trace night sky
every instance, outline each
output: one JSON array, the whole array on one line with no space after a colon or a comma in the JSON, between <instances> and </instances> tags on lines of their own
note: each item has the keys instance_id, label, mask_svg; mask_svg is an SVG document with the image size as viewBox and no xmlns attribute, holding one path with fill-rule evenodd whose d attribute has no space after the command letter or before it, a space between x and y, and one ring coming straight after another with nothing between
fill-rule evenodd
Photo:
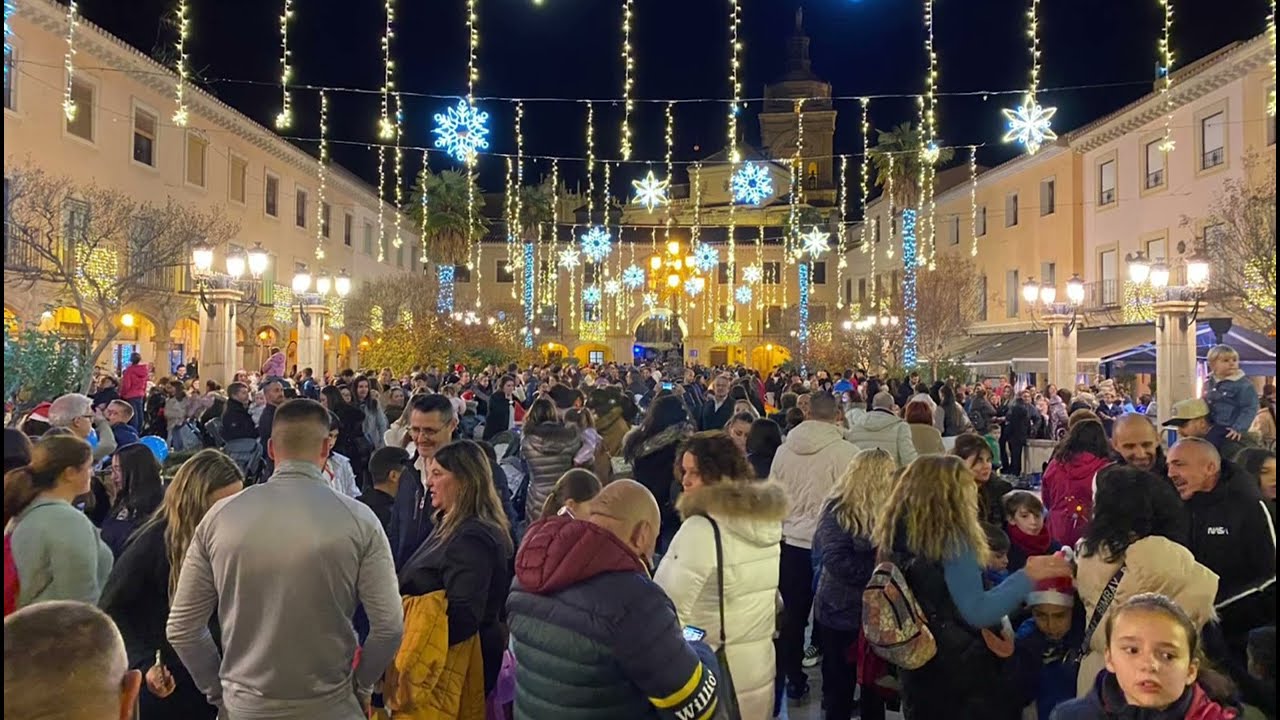
<instances>
[{"instance_id":1,"label":"night sky","mask_svg":"<svg viewBox=\"0 0 1280 720\"><path fill-rule=\"evenodd\" d=\"M743 96L760 97L763 85L781 76L796 6L803 4L815 72L830 83L836 96L920 93L925 73L920 0L742 0ZM619 0L480 0L479 96L583 98L617 98L621 87ZM1090 89L1042 93L1042 103L1059 107L1054 126L1062 133L1118 108L1150 90L1162 12L1156 0L1041 0L1042 87L1096 86ZM268 127L279 108L279 0L190 0L192 34L188 55L205 88ZM727 93L728 0L636 0L633 33L636 63L636 99L724 98ZM937 0L935 26L941 93L1025 88L1029 66L1025 29L1026 0ZM383 9L379 0L294 0L295 19L289 31L296 83L376 90L381 85ZM395 54L399 90L452 96L465 92L466 37L463 0L398 0ZM1173 0L1177 11L1173 45L1183 65L1224 45L1263 33L1267 0ZM942 97L938 121L943 144L988 143L978 156L988 166L1013 157L1015 148L998 144L1003 128L999 109L1016 103L1014 96ZM81 14L147 53L173 42L172 0L80 0ZM374 183L377 177L374 151L337 141L372 142L379 110L378 94L331 93L330 147L334 159ZM525 150L529 154L585 155L583 104L526 103ZM724 105L707 103L676 108L676 158L688 160L711 154L726 144ZM635 159L661 159L664 151L662 105L641 103L633 119ZM430 145L433 114L450 103L442 98L405 98L405 144ZM858 103L853 99L839 102L836 152L859 152ZM514 153L511 104L487 100L494 150ZM619 107L597 106L597 154L617 157ZM882 127L915 118L912 100L873 100L872 124ZM293 136L315 138L316 93L297 90ZM483 189L501 189L501 161L481 159ZM758 144L757 104L746 110L740 123L750 144ZM411 154L406 164L415 168L421 159ZM571 178L575 171L562 163L562 173ZM625 187L615 172L615 193ZM638 178L642 167L621 174ZM314 155L315 143L299 143ZM535 176L547 166L526 170ZM450 166L442 157L433 166Z\"/></svg>"}]
</instances>

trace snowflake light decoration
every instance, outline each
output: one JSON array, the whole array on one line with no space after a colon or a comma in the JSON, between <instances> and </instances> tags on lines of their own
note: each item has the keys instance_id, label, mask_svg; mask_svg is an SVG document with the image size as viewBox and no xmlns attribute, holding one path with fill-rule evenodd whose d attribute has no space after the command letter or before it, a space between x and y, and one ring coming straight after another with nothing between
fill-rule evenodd
<instances>
[{"instance_id":1,"label":"snowflake light decoration","mask_svg":"<svg viewBox=\"0 0 1280 720\"><path fill-rule=\"evenodd\" d=\"M601 301L602 295L601 288L593 285L584 289L583 294L583 299L586 304L597 304Z\"/></svg>"},{"instance_id":2,"label":"snowflake light decoration","mask_svg":"<svg viewBox=\"0 0 1280 720\"><path fill-rule=\"evenodd\" d=\"M478 151L489 148L489 144L485 137L489 132L486 126L489 115L467 103L465 99L460 99L456 106L447 108L445 113L438 113L433 117L437 126L432 133L436 135L435 146L444 150L458 161L469 164L473 162Z\"/></svg>"},{"instance_id":3,"label":"snowflake light decoration","mask_svg":"<svg viewBox=\"0 0 1280 720\"><path fill-rule=\"evenodd\" d=\"M708 272L717 267L719 260L719 252L713 247L705 243L701 243L696 246L693 253L694 261L694 265L700 272Z\"/></svg>"},{"instance_id":4,"label":"snowflake light decoration","mask_svg":"<svg viewBox=\"0 0 1280 720\"><path fill-rule=\"evenodd\" d=\"M651 169L642 180L633 180L632 184L635 190L633 202L644 207L651 213L656 207L668 204L669 200L668 194L670 179L658 180Z\"/></svg>"},{"instance_id":5,"label":"snowflake light decoration","mask_svg":"<svg viewBox=\"0 0 1280 720\"><path fill-rule=\"evenodd\" d=\"M581 251L591 260L595 262L601 261L611 253L612 247L611 234L599 226L591 228L580 237Z\"/></svg>"},{"instance_id":6,"label":"snowflake light decoration","mask_svg":"<svg viewBox=\"0 0 1280 720\"><path fill-rule=\"evenodd\" d=\"M573 248L568 248L559 252L558 259L558 264L565 269L572 269L579 266L581 262L578 251Z\"/></svg>"},{"instance_id":7,"label":"snowflake light decoration","mask_svg":"<svg viewBox=\"0 0 1280 720\"><path fill-rule=\"evenodd\" d=\"M1031 96L1027 96L1019 107L1001 110L1007 120L1007 131L1003 138L1004 142L1016 141L1024 146L1029 154L1035 154L1045 143L1054 141L1058 137L1051 127L1051 121L1056 113L1056 107L1043 107Z\"/></svg>"},{"instance_id":8,"label":"snowflake light decoration","mask_svg":"<svg viewBox=\"0 0 1280 720\"><path fill-rule=\"evenodd\" d=\"M621 283L629 289L636 289L643 285L645 281L645 273L643 269L636 265L632 264L623 270Z\"/></svg>"},{"instance_id":9,"label":"snowflake light decoration","mask_svg":"<svg viewBox=\"0 0 1280 720\"><path fill-rule=\"evenodd\" d=\"M642 297L642 302L645 307L651 309L657 305L657 297L655 293L647 292Z\"/></svg>"},{"instance_id":10,"label":"snowflake light decoration","mask_svg":"<svg viewBox=\"0 0 1280 720\"><path fill-rule=\"evenodd\" d=\"M751 265L744 268L743 273L743 279L747 284L752 285L758 283L762 280L763 274L762 267L759 265Z\"/></svg>"},{"instance_id":11,"label":"snowflake light decoration","mask_svg":"<svg viewBox=\"0 0 1280 720\"><path fill-rule=\"evenodd\" d=\"M730 187L734 201L741 204L758 205L771 196L774 191L771 176L766 165L747 162L743 164L731 177Z\"/></svg>"},{"instance_id":12,"label":"snowflake light decoration","mask_svg":"<svg viewBox=\"0 0 1280 720\"><path fill-rule=\"evenodd\" d=\"M622 291L622 284L617 280L606 280L604 284L604 294L611 296L616 296Z\"/></svg>"},{"instance_id":13,"label":"snowflake light decoration","mask_svg":"<svg viewBox=\"0 0 1280 720\"><path fill-rule=\"evenodd\" d=\"M697 281L701 278L688 278L684 283L684 291L691 297L695 297L700 294L705 286L705 281L701 282L701 283Z\"/></svg>"},{"instance_id":14,"label":"snowflake light decoration","mask_svg":"<svg viewBox=\"0 0 1280 720\"><path fill-rule=\"evenodd\" d=\"M753 292L751 287L746 285L741 285L735 291L734 296L736 301L741 304L749 304L753 298Z\"/></svg>"},{"instance_id":15,"label":"snowflake light decoration","mask_svg":"<svg viewBox=\"0 0 1280 720\"><path fill-rule=\"evenodd\" d=\"M814 226L809 232L801 236L802 244L802 252L806 252L816 258L820 256L828 250L828 241L830 233L821 231L819 227Z\"/></svg>"}]
</instances>

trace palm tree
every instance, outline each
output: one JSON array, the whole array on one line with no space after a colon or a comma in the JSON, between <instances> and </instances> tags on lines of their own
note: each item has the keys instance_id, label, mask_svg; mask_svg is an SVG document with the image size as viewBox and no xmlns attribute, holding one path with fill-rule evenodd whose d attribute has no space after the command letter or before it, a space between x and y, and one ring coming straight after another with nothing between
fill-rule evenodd
<instances>
[{"instance_id":1,"label":"palm tree","mask_svg":"<svg viewBox=\"0 0 1280 720\"><path fill-rule=\"evenodd\" d=\"M519 189L520 207L520 215L519 219L522 232L522 241L527 242L535 242L539 236L539 227L552 221L555 198L554 190L549 181L536 185L524 186Z\"/></svg>"},{"instance_id":2,"label":"palm tree","mask_svg":"<svg viewBox=\"0 0 1280 720\"><path fill-rule=\"evenodd\" d=\"M923 140L921 131L909 123L904 122L888 131L879 131L877 143L871 151L870 158L875 169L875 185L883 190L892 187L892 200L896 208L914 207L919 199L919 183L922 159ZM940 166L949 163L954 157L953 149L940 147L934 166ZM889 161L892 155L892 169Z\"/></svg>"},{"instance_id":3,"label":"palm tree","mask_svg":"<svg viewBox=\"0 0 1280 720\"><path fill-rule=\"evenodd\" d=\"M428 259L443 264L466 262L468 242L468 215L471 215L471 238L478 243L488 225L482 213L483 201L478 191L474 174L451 170L447 170L437 173L425 172L420 175L411 195L409 212L426 244ZM472 211L468 213L468 193L472 197ZM422 199L425 192L425 214Z\"/></svg>"}]
</instances>

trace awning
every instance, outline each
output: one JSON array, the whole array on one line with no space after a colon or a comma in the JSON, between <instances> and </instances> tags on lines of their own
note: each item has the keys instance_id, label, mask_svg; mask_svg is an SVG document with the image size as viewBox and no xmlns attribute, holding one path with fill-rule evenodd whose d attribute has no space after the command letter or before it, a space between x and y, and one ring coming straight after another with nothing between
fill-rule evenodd
<instances>
[{"instance_id":1,"label":"awning","mask_svg":"<svg viewBox=\"0 0 1280 720\"><path fill-rule=\"evenodd\" d=\"M1232 327L1222 339L1240 354L1241 368L1249 376L1272 377L1276 375L1276 339L1244 328ZM1153 336L1149 341L1104 355L1102 363L1113 363L1135 373L1154 373L1156 362ZM1196 329L1197 337L1197 359L1206 362L1208 350L1217 342L1209 322L1199 322ZM1148 325L1149 330L1154 334L1154 326Z\"/></svg>"},{"instance_id":2,"label":"awning","mask_svg":"<svg viewBox=\"0 0 1280 720\"><path fill-rule=\"evenodd\" d=\"M1048 337L1045 331L1036 331L1002 335L978 336L972 339L980 341L975 348L971 344L969 353L964 356L964 364L980 374L1004 375L1010 372L1043 374L1048 372ZM1077 329L1077 362L1076 373L1094 374L1105 357L1154 341L1154 326L1148 325Z\"/></svg>"}]
</instances>

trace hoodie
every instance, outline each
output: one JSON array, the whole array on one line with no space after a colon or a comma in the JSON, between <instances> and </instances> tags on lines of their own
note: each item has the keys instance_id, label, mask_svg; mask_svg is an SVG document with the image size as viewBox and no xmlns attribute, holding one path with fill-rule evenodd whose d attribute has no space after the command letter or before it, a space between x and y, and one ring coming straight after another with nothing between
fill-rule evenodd
<instances>
[{"instance_id":1,"label":"hoodie","mask_svg":"<svg viewBox=\"0 0 1280 720\"><path fill-rule=\"evenodd\" d=\"M616 720L711 717L718 702L716 695L715 660L707 645L686 643L672 601L650 577L643 561L614 534L595 524L563 515L531 524L516 556L515 577L507 606L516 670L515 715L530 720L565 720L606 717Z\"/></svg>"},{"instance_id":2,"label":"hoodie","mask_svg":"<svg viewBox=\"0 0 1280 720\"><path fill-rule=\"evenodd\" d=\"M1043 475L1041 496L1048 513L1047 526L1052 537L1071 548L1085 534L1091 517L1095 478L1100 470L1111 464L1111 459L1080 452L1066 462L1056 459L1051 460Z\"/></svg>"},{"instance_id":3,"label":"hoodie","mask_svg":"<svg viewBox=\"0 0 1280 720\"><path fill-rule=\"evenodd\" d=\"M860 449L881 448L891 455L900 467L904 467L914 461L918 455L913 442L911 432L907 423L892 413L884 410L872 410L849 430L845 438Z\"/></svg>"},{"instance_id":4,"label":"hoodie","mask_svg":"<svg viewBox=\"0 0 1280 720\"><path fill-rule=\"evenodd\" d=\"M786 544L803 549L811 549L823 505L859 448L845 440L839 427L829 422L807 420L789 432L775 455L770 474L771 479L777 481L786 492L789 508L782 525L783 540ZM906 442L910 444L909 431Z\"/></svg>"}]
</instances>

